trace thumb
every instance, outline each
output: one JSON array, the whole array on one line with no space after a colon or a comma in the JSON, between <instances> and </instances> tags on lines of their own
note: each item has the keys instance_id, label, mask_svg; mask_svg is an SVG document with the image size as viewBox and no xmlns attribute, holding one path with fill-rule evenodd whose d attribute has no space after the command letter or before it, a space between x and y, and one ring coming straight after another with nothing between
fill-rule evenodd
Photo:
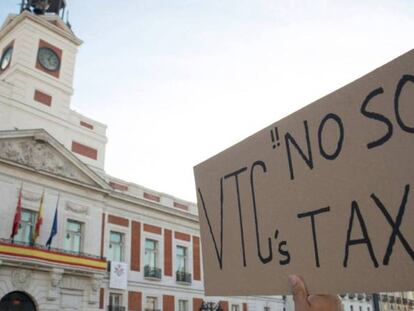
<instances>
[{"instance_id":1,"label":"thumb","mask_svg":"<svg viewBox=\"0 0 414 311\"><path fill-rule=\"evenodd\" d=\"M308 293L305 284L301 278L299 276L295 275L290 275L289 278L289 284L290 282L293 298L295 305L295 311L303 311L308 310L309 306L310 307L309 303L307 299L308 297Z\"/></svg>"}]
</instances>

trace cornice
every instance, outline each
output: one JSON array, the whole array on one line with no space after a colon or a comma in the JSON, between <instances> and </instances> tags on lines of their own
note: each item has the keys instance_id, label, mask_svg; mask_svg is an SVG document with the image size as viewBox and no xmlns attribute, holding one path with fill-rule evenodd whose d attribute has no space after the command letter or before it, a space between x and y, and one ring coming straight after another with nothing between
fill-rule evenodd
<instances>
[{"instance_id":1,"label":"cornice","mask_svg":"<svg viewBox=\"0 0 414 311\"><path fill-rule=\"evenodd\" d=\"M108 193L109 197L113 199L118 200L129 203L134 205L138 205L145 208L148 208L156 212L159 212L166 215L171 216L178 218L185 219L194 223L199 223L198 215L185 212L163 205L159 203L154 203L144 199L126 194L119 193L114 191ZM113 208L121 208L118 206L111 206ZM136 213L138 211L132 211Z\"/></svg>"},{"instance_id":2,"label":"cornice","mask_svg":"<svg viewBox=\"0 0 414 311\"><path fill-rule=\"evenodd\" d=\"M11 15L8 17L3 27L4 27L0 32L0 40L15 27L20 23L26 19L28 19L38 24L59 35L65 38L73 43L78 46L79 46L84 42L74 35L72 31L66 31L53 24L49 21L28 11L23 11L22 13L14 17ZM10 22L7 21L12 18ZM59 22L58 18L55 20Z\"/></svg>"}]
</instances>

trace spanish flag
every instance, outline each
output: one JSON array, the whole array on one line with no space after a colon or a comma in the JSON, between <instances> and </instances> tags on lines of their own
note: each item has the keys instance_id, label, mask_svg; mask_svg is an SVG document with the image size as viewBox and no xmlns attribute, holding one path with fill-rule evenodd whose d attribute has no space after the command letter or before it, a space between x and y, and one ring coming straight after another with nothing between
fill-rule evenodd
<instances>
[{"instance_id":1,"label":"spanish flag","mask_svg":"<svg viewBox=\"0 0 414 311\"><path fill-rule=\"evenodd\" d=\"M15 235L18 233L20 223L21 219L22 203L21 205L22 193L22 187L24 186L21 186L17 203L16 210L14 218L11 236L12 241L13 240Z\"/></svg>"},{"instance_id":2,"label":"spanish flag","mask_svg":"<svg viewBox=\"0 0 414 311\"><path fill-rule=\"evenodd\" d=\"M40 201L40 205L35 226L34 231L32 238L32 242L33 244L37 241L36 240L40 234L40 228L43 222L44 206L44 190Z\"/></svg>"}]
</instances>

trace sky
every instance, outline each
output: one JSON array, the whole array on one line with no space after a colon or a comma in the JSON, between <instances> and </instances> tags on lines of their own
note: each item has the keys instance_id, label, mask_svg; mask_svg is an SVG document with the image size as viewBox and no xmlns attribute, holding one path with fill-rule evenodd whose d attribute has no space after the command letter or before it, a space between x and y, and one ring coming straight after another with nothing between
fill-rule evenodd
<instances>
[{"instance_id":1,"label":"sky","mask_svg":"<svg viewBox=\"0 0 414 311\"><path fill-rule=\"evenodd\" d=\"M110 1L104 0L67 0L70 22L76 35L84 41L78 53L74 84L75 93L71 105L74 110L108 125L105 169L108 174L183 199L195 202L196 198L193 170L194 166L271 124L384 64L413 48L414 0L337 1L333 0L135 0ZM19 0L0 0L0 20L4 20L8 13L18 13Z\"/></svg>"}]
</instances>

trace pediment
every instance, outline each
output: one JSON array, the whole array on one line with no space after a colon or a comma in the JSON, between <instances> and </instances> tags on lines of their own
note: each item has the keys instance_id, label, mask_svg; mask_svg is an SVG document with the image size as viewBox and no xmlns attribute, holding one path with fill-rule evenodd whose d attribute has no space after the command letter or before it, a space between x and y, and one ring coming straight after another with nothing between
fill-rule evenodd
<instances>
[{"instance_id":1,"label":"pediment","mask_svg":"<svg viewBox=\"0 0 414 311\"><path fill-rule=\"evenodd\" d=\"M4 131L0 132L0 159L26 166L37 171L50 174L91 186L108 189L108 186L105 181L78 159L68 150L51 137L48 133L42 130L28 131Z\"/></svg>"}]
</instances>

